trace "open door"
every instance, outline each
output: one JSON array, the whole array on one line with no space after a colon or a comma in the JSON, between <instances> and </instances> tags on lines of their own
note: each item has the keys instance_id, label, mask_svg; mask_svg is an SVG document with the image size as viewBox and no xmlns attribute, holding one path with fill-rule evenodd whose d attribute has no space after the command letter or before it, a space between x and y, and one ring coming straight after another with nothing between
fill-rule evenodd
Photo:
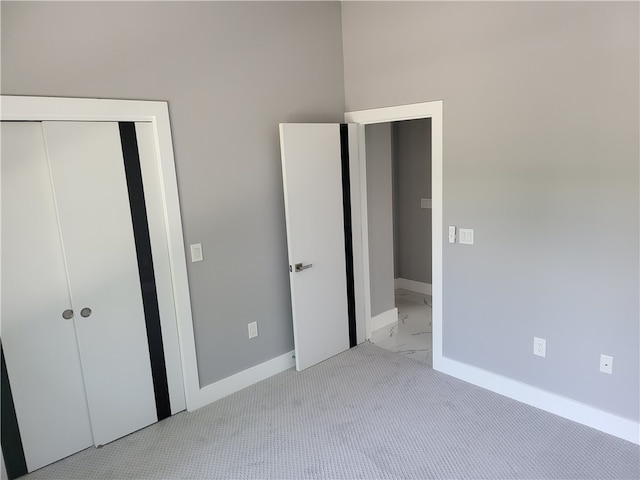
<instances>
[{"instance_id":1,"label":"open door","mask_svg":"<svg viewBox=\"0 0 640 480\"><path fill-rule=\"evenodd\" d=\"M357 127L337 124L280 124L280 137L287 231L289 265L296 361L298 372L356 345L356 306L354 286L353 240L351 202L352 192L350 179L349 138L354 146Z\"/></svg>"}]
</instances>

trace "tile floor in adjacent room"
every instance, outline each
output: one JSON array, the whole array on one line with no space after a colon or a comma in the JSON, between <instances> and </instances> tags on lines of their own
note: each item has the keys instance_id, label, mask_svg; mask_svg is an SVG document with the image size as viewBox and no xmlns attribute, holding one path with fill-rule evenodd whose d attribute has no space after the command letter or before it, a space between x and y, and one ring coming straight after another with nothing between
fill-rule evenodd
<instances>
[{"instance_id":1,"label":"tile floor in adjacent room","mask_svg":"<svg viewBox=\"0 0 640 480\"><path fill-rule=\"evenodd\" d=\"M398 322L372 332L371 342L378 346L401 354L432 366L432 296L401 289L396 289L395 294L396 307L398 308Z\"/></svg>"}]
</instances>

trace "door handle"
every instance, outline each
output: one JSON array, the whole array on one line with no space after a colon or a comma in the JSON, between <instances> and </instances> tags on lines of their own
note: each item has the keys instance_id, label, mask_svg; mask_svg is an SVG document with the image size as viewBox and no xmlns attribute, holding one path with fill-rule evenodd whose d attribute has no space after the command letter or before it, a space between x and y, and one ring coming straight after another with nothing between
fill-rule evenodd
<instances>
[{"instance_id":1,"label":"door handle","mask_svg":"<svg viewBox=\"0 0 640 480\"><path fill-rule=\"evenodd\" d=\"M314 265L312 264L303 265L303 263L298 263L296 264L295 265L295 272L299 272L310 268Z\"/></svg>"},{"instance_id":2,"label":"door handle","mask_svg":"<svg viewBox=\"0 0 640 480\"><path fill-rule=\"evenodd\" d=\"M90 308L86 307L82 309L80 313L82 317L86 318L90 316L92 312L92 311Z\"/></svg>"},{"instance_id":3,"label":"door handle","mask_svg":"<svg viewBox=\"0 0 640 480\"><path fill-rule=\"evenodd\" d=\"M73 318L74 314L73 310L69 309L63 310L62 317L67 320Z\"/></svg>"}]
</instances>

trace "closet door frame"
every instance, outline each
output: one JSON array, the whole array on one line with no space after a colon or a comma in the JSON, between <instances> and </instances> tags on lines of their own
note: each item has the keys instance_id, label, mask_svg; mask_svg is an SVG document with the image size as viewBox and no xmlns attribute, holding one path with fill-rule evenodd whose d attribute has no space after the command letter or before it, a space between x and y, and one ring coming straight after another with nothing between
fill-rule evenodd
<instances>
[{"instance_id":1,"label":"closet door frame","mask_svg":"<svg viewBox=\"0 0 640 480\"><path fill-rule=\"evenodd\" d=\"M197 365L185 252L173 150L167 102L46 97L12 96L0 95L0 121L67 121L150 122L153 126L157 165L160 176L160 187L171 279L177 326L186 407L189 412L200 406L198 401L200 389Z\"/></svg>"}]
</instances>

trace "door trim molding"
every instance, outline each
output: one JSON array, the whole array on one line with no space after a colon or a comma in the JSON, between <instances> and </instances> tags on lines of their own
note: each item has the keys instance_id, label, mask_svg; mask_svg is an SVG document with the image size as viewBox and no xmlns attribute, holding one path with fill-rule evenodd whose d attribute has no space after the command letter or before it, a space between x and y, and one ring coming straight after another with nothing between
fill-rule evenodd
<instances>
[{"instance_id":1,"label":"door trim molding","mask_svg":"<svg viewBox=\"0 0 640 480\"><path fill-rule=\"evenodd\" d=\"M151 122L155 135L155 147L161 179L161 190L174 300L183 377L184 390L187 410L192 410L199 402L200 389L197 364L182 226L168 108L168 102L49 97L11 96L4 95L0 97L0 119L8 121L70 121Z\"/></svg>"},{"instance_id":2,"label":"door trim molding","mask_svg":"<svg viewBox=\"0 0 640 480\"><path fill-rule=\"evenodd\" d=\"M368 236L366 174L366 155L364 137L364 125L427 118L431 118L432 132L432 252L433 336L433 368L439 371L442 361L442 275L443 225L442 221L443 201L442 189L443 155L443 100L355 111L345 113L345 122L358 124L360 144L359 152L362 243L354 246L364 258L363 264L364 288L364 316L366 339L370 339L372 331L371 301L371 293L369 275L369 253Z\"/></svg>"}]
</instances>

